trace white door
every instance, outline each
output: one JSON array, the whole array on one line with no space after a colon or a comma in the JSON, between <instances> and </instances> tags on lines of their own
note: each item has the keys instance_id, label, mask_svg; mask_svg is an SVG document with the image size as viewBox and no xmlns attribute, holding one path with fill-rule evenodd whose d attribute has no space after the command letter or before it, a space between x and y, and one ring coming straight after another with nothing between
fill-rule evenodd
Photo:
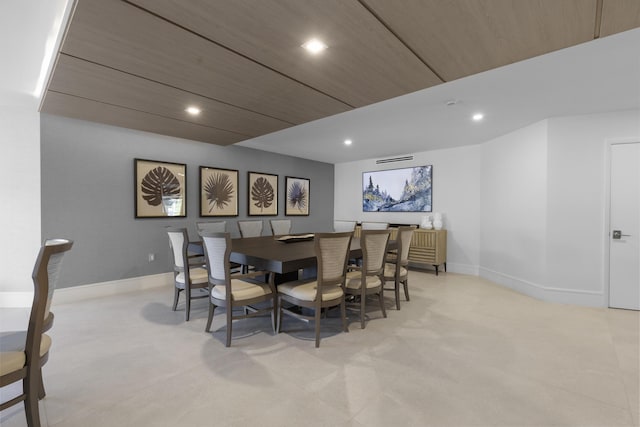
<instances>
[{"instance_id":1,"label":"white door","mask_svg":"<svg viewBox=\"0 0 640 427\"><path fill-rule=\"evenodd\" d=\"M640 143L622 143L611 145L611 192L609 241L610 245L609 276L609 307L640 310L640 159Z\"/></svg>"}]
</instances>

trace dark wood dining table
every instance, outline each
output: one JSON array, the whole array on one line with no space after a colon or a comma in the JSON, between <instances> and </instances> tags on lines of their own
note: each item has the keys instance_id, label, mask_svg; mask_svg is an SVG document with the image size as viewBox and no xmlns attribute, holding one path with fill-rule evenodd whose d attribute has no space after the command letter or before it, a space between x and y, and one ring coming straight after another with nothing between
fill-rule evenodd
<instances>
[{"instance_id":1,"label":"dark wood dining table","mask_svg":"<svg viewBox=\"0 0 640 427\"><path fill-rule=\"evenodd\" d=\"M293 241L286 243L273 236L262 236L249 238L238 238L232 239L232 251L229 259L235 263L254 266L258 270L263 270L276 273L275 282L279 283L297 279L299 270L303 270L303 277L311 277L315 276L316 260L316 254L313 240L309 240ZM363 257L359 237L353 237L349 255L350 259ZM203 253L202 242L191 242L189 246L190 253ZM389 241L389 249L395 248L395 241Z\"/></svg>"}]
</instances>

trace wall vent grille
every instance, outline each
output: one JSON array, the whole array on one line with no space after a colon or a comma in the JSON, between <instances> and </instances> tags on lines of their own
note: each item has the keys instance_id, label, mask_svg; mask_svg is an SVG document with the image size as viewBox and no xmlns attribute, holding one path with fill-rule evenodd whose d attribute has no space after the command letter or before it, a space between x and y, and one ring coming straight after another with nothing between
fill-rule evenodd
<instances>
[{"instance_id":1,"label":"wall vent grille","mask_svg":"<svg viewBox=\"0 0 640 427\"><path fill-rule=\"evenodd\" d=\"M413 160L414 157L411 155L409 156L405 156L393 158L382 159L376 160L376 164L382 164L396 162L406 161Z\"/></svg>"}]
</instances>

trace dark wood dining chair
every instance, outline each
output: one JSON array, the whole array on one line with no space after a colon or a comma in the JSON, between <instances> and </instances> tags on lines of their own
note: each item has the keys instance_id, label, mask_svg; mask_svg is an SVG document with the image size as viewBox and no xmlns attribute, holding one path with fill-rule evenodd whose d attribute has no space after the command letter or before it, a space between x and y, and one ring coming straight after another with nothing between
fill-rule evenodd
<instances>
[{"instance_id":1,"label":"dark wood dining chair","mask_svg":"<svg viewBox=\"0 0 640 427\"><path fill-rule=\"evenodd\" d=\"M43 333L52 327L54 316L50 309L51 300L55 289L64 254L72 248L74 242L63 239L46 240L38 254L32 276L34 287L34 294L30 317L27 331L0 332L0 388L21 380L23 384L23 392L18 396L0 404L1 411L20 402L24 402L28 427L37 427L41 426L38 404L39 399L45 398L45 393L42 376L42 366L47 362L52 341L50 337Z\"/></svg>"},{"instance_id":2,"label":"dark wood dining chair","mask_svg":"<svg viewBox=\"0 0 640 427\"><path fill-rule=\"evenodd\" d=\"M173 258L174 286L174 294L173 311L176 311L180 293L184 290L186 303L185 314L185 320L189 322L190 316L191 300L196 299L207 298L209 295L203 292L199 295L194 295L192 291L200 289L207 289L208 285L207 276L207 272L200 257L192 258L189 256L187 251L189 242L188 233L186 228L171 227L166 227L170 243L171 251Z\"/></svg>"},{"instance_id":3,"label":"dark wood dining chair","mask_svg":"<svg viewBox=\"0 0 640 427\"><path fill-rule=\"evenodd\" d=\"M246 274L231 274L230 269L231 239L229 233L200 232L203 243L208 274L208 282L210 298L208 319L205 331L209 333L214 315L215 308L223 306L226 310L226 347L230 347L232 336L232 329L233 321L267 314L271 314L272 327L275 333L276 327L277 301L273 275L265 271L257 271ZM257 281L251 283L245 279L261 277L266 275L270 278L267 283ZM255 308L257 304L271 301L270 307L264 308ZM242 314L234 313L234 308L243 308Z\"/></svg>"},{"instance_id":4,"label":"dark wood dining chair","mask_svg":"<svg viewBox=\"0 0 640 427\"><path fill-rule=\"evenodd\" d=\"M322 310L337 306L340 306L343 330L348 333L348 327L346 318L345 287L347 261L353 234L352 231L342 233L316 233L314 245L317 261L317 279L312 281L300 281L288 282L278 285L278 305L279 309L278 324L278 333L281 328L283 313L299 319L315 321L315 346L319 348L320 340L320 323ZM315 310L312 317L283 307L283 300L296 306Z\"/></svg>"},{"instance_id":5,"label":"dark wood dining chair","mask_svg":"<svg viewBox=\"0 0 640 427\"><path fill-rule=\"evenodd\" d=\"M363 255L361 266L349 266L349 271L346 277L346 294L356 296L359 304L361 328L365 329L366 300L368 296L377 295L380 308L384 317L387 318L384 302L384 278L385 260L389 239L391 234L391 230L363 230L361 233L360 242Z\"/></svg>"},{"instance_id":6,"label":"dark wood dining chair","mask_svg":"<svg viewBox=\"0 0 640 427\"><path fill-rule=\"evenodd\" d=\"M410 301L408 286L408 262L409 250L413 233L417 226L403 226L398 228L396 240L397 244L397 251L391 257L392 262L385 263L384 276L385 282L394 281L394 288L388 289L394 291L396 306L397 310L400 310L400 285L403 284L406 301Z\"/></svg>"}]
</instances>

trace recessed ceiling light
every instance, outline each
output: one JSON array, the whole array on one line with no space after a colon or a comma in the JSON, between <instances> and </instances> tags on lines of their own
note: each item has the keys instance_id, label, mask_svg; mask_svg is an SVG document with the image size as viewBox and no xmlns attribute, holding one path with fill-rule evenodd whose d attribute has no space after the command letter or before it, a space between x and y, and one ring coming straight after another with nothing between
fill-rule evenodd
<instances>
[{"instance_id":1,"label":"recessed ceiling light","mask_svg":"<svg viewBox=\"0 0 640 427\"><path fill-rule=\"evenodd\" d=\"M350 139L346 139L344 142L344 144L348 146L352 144L352 140Z\"/></svg>"},{"instance_id":2,"label":"recessed ceiling light","mask_svg":"<svg viewBox=\"0 0 640 427\"><path fill-rule=\"evenodd\" d=\"M320 40L314 38L309 40L302 45L302 47L312 54L317 54L325 50L328 46Z\"/></svg>"},{"instance_id":3,"label":"recessed ceiling light","mask_svg":"<svg viewBox=\"0 0 640 427\"><path fill-rule=\"evenodd\" d=\"M186 108L185 111L192 115L197 115L201 113L201 109L197 107L194 106L190 106Z\"/></svg>"},{"instance_id":4,"label":"recessed ceiling light","mask_svg":"<svg viewBox=\"0 0 640 427\"><path fill-rule=\"evenodd\" d=\"M481 121L483 119L484 115L481 113L477 113L473 115L472 118L475 121Z\"/></svg>"}]
</instances>

